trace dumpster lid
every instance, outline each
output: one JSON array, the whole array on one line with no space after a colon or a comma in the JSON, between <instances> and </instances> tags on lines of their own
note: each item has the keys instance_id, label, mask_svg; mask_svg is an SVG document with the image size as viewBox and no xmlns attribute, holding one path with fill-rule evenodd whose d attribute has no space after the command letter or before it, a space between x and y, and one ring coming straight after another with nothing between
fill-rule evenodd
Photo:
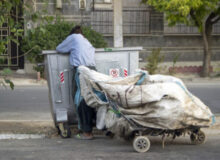
<instances>
[{"instance_id":1,"label":"dumpster lid","mask_svg":"<svg viewBox=\"0 0 220 160\"><path fill-rule=\"evenodd\" d=\"M59 53L55 50L43 50L42 52L43 56L45 54L55 54Z\"/></svg>"},{"instance_id":2,"label":"dumpster lid","mask_svg":"<svg viewBox=\"0 0 220 160\"><path fill-rule=\"evenodd\" d=\"M138 51L143 50L143 47L125 47L121 48L96 48L95 52L97 53L102 52L113 52L128 51ZM55 50L43 50L42 52L43 56L45 54L55 54L59 53Z\"/></svg>"},{"instance_id":3,"label":"dumpster lid","mask_svg":"<svg viewBox=\"0 0 220 160\"><path fill-rule=\"evenodd\" d=\"M96 48L96 53L101 52L113 52L128 51L138 51L143 50L143 47L123 47L121 48Z\"/></svg>"}]
</instances>

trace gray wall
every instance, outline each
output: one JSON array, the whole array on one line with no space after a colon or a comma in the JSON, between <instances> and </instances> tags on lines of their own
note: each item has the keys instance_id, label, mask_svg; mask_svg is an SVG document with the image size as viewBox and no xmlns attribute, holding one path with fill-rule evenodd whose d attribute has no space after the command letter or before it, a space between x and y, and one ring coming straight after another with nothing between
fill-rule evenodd
<instances>
[{"instance_id":1,"label":"gray wall","mask_svg":"<svg viewBox=\"0 0 220 160\"><path fill-rule=\"evenodd\" d=\"M169 28L164 18L163 14L155 11L150 7L140 5L140 0L124 0L123 7L125 15L123 15L124 21L124 29L126 33L124 35L124 47L135 46L144 46L144 51L139 55L143 60L151 53L152 48L162 48L161 53L165 55L165 61L172 61L175 54L180 54L179 61L201 61L203 56L203 43L202 38L194 27L187 27L183 25L178 25L178 26ZM87 5L86 10L82 11L79 8L79 0L69 0L63 1L62 9L56 9L55 0L49 0L48 8L49 14L61 14L68 21L79 23L83 23L85 25L89 25L93 28L99 32L103 33L109 45L109 48L113 46L112 13L112 9L110 4L101 3L101 5L108 6L107 8L93 8L93 0L86 0ZM220 59L220 22L215 27L215 36L213 36L213 40L212 44L213 50L213 56L212 60L216 61ZM35 7L36 10L41 10L43 5L40 0L36 0ZM103 0L99 0L98 4Z\"/></svg>"}]
</instances>

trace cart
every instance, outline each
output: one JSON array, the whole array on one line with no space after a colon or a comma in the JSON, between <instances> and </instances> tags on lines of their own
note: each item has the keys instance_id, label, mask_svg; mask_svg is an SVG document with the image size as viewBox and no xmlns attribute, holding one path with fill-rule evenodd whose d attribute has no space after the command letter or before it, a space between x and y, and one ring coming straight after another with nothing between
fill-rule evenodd
<instances>
[{"instance_id":1,"label":"cart","mask_svg":"<svg viewBox=\"0 0 220 160\"><path fill-rule=\"evenodd\" d=\"M192 144L196 145L203 144L205 141L206 137L204 132L200 130L202 129L201 128L196 126L192 126L187 128L172 130L165 130L161 129L149 128L139 126L132 121L132 119L127 118L125 115L121 114L126 121L132 126L133 130L133 131L130 135L130 137L126 137L126 139L133 139L133 149L138 152L140 153L147 152L150 148L150 146L151 144L149 139L148 136L162 136L162 145L164 149L165 136L166 137L170 136L174 139L177 137L181 136L186 134L186 133L190 135L190 139Z\"/></svg>"},{"instance_id":2,"label":"cart","mask_svg":"<svg viewBox=\"0 0 220 160\"><path fill-rule=\"evenodd\" d=\"M186 128L172 130L166 129L160 129L144 127L136 123L125 115L119 111L118 106L115 102L113 102L108 99L108 101L110 105L109 106L114 112L118 117L122 117L131 127L132 128L132 132L123 137L126 140L132 140L133 148L136 152L142 153L146 152L150 149L151 143L148 137L149 136L162 136L162 147L164 148L165 137L172 137L172 139L188 134L190 135L191 144L196 145L202 144L205 142L206 138L205 134L201 129L202 127L195 126L191 126ZM109 137L110 135L112 139L114 137L114 133L109 132ZM208 126L204 126L205 129Z\"/></svg>"},{"instance_id":3,"label":"cart","mask_svg":"<svg viewBox=\"0 0 220 160\"><path fill-rule=\"evenodd\" d=\"M201 144L205 142L205 133L201 131L201 128L208 127L215 122L214 116L208 107L188 91L182 82L182 81L174 77L168 76L151 76L142 71L138 73L122 79L112 79L94 71L90 71L87 67L79 67L80 73L82 95L89 106L93 106L95 100L99 104L106 105L107 109L105 122L107 130L115 134L118 130L118 135L127 139L133 139L133 147L136 152L147 152L150 148L150 141L148 136L162 136L162 142L163 148L165 139L168 136L172 136L173 139L186 134L190 135L191 144ZM114 117L108 116L108 113L114 115ZM114 119L112 124L110 121ZM100 98L104 96L106 98Z\"/></svg>"}]
</instances>

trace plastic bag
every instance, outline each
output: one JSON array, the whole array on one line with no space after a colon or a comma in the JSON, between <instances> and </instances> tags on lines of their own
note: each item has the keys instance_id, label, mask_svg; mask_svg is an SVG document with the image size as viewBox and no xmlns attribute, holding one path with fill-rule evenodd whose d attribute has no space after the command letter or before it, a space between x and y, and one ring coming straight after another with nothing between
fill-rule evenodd
<instances>
[{"instance_id":1,"label":"plastic bag","mask_svg":"<svg viewBox=\"0 0 220 160\"><path fill-rule=\"evenodd\" d=\"M107 106L102 106L98 108L96 120L96 125L97 129L101 130L105 128L105 118L107 110Z\"/></svg>"}]
</instances>

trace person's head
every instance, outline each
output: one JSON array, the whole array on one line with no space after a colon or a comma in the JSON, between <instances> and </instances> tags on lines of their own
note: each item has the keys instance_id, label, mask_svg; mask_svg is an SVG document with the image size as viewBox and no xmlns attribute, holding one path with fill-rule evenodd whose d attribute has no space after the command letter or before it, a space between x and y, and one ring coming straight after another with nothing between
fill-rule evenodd
<instances>
[{"instance_id":1,"label":"person's head","mask_svg":"<svg viewBox=\"0 0 220 160\"><path fill-rule=\"evenodd\" d=\"M81 28L82 27L78 25L73 28L72 29L69 35L74 34L82 34L83 36L83 33Z\"/></svg>"}]
</instances>

